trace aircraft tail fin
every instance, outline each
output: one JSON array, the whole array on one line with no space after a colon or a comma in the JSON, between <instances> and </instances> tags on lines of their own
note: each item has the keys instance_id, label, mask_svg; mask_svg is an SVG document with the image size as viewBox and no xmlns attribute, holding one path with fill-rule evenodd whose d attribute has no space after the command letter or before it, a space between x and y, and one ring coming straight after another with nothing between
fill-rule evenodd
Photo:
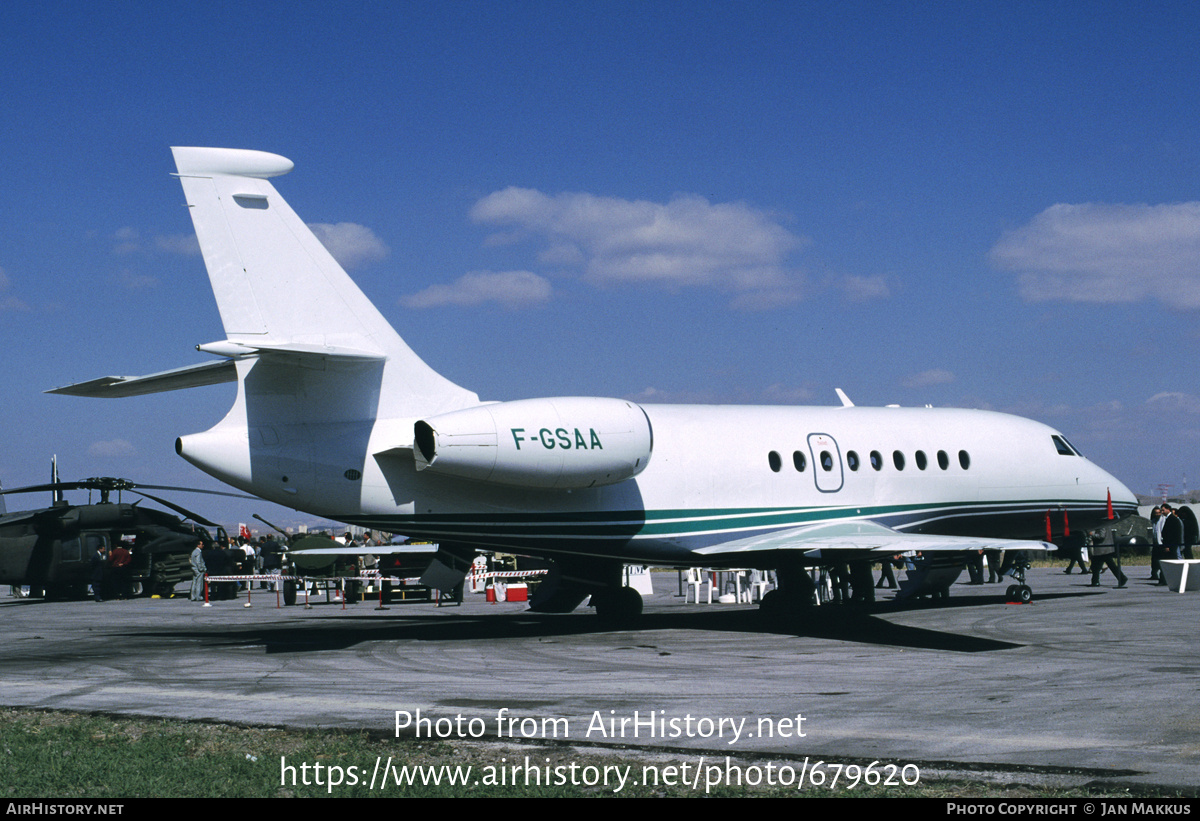
<instances>
[{"instance_id":1,"label":"aircraft tail fin","mask_svg":"<svg viewBox=\"0 0 1200 821\"><path fill-rule=\"evenodd\" d=\"M442 377L418 358L267 179L289 172L294 164L280 155L250 150L174 146L173 154L228 340L200 347L233 356L238 351L275 351L328 359L387 360L382 395L392 406L379 410L395 415L417 415L478 404L477 396Z\"/></svg>"}]
</instances>

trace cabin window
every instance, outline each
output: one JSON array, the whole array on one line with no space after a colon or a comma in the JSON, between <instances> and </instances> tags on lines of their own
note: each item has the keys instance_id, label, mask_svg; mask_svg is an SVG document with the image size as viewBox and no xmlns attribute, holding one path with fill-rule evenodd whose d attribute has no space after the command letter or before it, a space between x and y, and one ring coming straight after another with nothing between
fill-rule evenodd
<instances>
[{"instance_id":1,"label":"cabin window","mask_svg":"<svg viewBox=\"0 0 1200 821\"><path fill-rule=\"evenodd\" d=\"M83 557L82 554L82 545L79 538L72 538L61 541L62 546L61 557L62 561L81 561Z\"/></svg>"},{"instance_id":2,"label":"cabin window","mask_svg":"<svg viewBox=\"0 0 1200 821\"><path fill-rule=\"evenodd\" d=\"M946 452L940 449L937 453L937 459L940 469L947 470L949 465L949 458Z\"/></svg>"},{"instance_id":3,"label":"cabin window","mask_svg":"<svg viewBox=\"0 0 1200 821\"><path fill-rule=\"evenodd\" d=\"M893 462L896 469L902 471L905 465L905 458L902 452L898 450L893 452Z\"/></svg>"},{"instance_id":4,"label":"cabin window","mask_svg":"<svg viewBox=\"0 0 1200 821\"><path fill-rule=\"evenodd\" d=\"M822 470L826 472L831 472L833 468L833 459L831 455L828 451L822 451L820 455L820 462Z\"/></svg>"},{"instance_id":5,"label":"cabin window","mask_svg":"<svg viewBox=\"0 0 1200 821\"><path fill-rule=\"evenodd\" d=\"M882 469L883 460L881 454L877 451L871 451L869 458L871 466L874 470L878 471Z\"/></svg>"},{"instance_id":6,"label":"cabin window","mask_svg":"<svg viewBox=\"0 0 1200 821\"><path fill-rule=\"evenodd\" d=\"M959 463L963 470L969 469L970 465L970 458L968 452L964 450L960 450L958 454Z\"/></svg>"},{"instance_id":7,"label":"cabin window","mask_svg":"<svg viewBox=\"0 0 1200 821\"><path fill-rule=\"evenodd\" d=\"M854 451L848 451L846 455L846 461L851 471L858 471L860 464L859 455Z\"/></svg>"},{"instance_id":8,"label":"cabin window","mask_svg":"<svg viewBox=\"0 0 1200 821\"><path fill-rule=\"evenodd\" d=\"M915 452L915 461L918 469L924 471L927 467L928 464L926 454L921 449Z\"/></svg>"},{"instance_id":9,"label":"cabin window","mask_svg":"<svg viewBox=\"0 0 1200 821\"><path fill-rule=\"evenodd\" d=\"M770 451L768 457L769 465L772 471L777 473L781 470L782 462L780 454L775 451Z\"/></svg>"},{"instance_id":10,"label":"cabin window","mask_svg":"<svg viewBox=\"0 0 1200 821\"><path fill-rule=\"evenodd\" d=\"M798 450L793 452L793 463L796 471L801 472L805 471L807 464L807 460L805 454Z\"/></svg>"}]
</instances>

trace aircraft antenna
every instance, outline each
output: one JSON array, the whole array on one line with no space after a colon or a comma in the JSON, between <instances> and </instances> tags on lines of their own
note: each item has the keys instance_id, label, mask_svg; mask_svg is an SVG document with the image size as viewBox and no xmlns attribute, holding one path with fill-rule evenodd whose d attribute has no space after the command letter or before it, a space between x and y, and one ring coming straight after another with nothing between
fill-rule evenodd
<instances>
[{"instance_id":1,"label":"aircraft antenna","mask_svg":"<svg viewBox=\"0 0 1200 821\"><path fill-rule=\"evenodd\" d=\"M52 457L52 468L51 483L56 486L59 484L59 475L57 467L57 457L55 453ZM65 499L64 492L61 488L55 487L52 491L52 506L57 504Z\"/></svg>"}]
</instances>

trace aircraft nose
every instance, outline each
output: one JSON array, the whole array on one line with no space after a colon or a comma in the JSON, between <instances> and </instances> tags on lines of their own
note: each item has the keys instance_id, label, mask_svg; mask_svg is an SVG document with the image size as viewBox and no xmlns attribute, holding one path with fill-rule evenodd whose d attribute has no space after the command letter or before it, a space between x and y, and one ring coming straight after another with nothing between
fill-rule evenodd
<instances>
[{"instance_id":1,"label":"aircraft nose","mask_svg":"<svg viewBox=\"0 0 1200 821\"><path fill-rule=\"evenodd\" d=\"M1114 476L1101 468L1097 467L1097 472L1100 476L1097 484L1103 483L1106 487L1108 495L1113 505L1137 508L1138 504L1137 496L1123 483Z\"/></svg>"}]
</instances>

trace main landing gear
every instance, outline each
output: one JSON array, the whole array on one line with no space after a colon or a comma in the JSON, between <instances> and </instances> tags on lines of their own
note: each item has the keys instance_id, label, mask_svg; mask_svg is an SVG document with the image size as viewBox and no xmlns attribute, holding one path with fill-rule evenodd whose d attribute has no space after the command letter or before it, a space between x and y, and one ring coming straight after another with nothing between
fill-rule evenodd
<instances>
[{"instance_id":1,"label":"main landing gear","mask_svg":"<svg viewBox=\"0 0 1200 821\"><path fill-rule=\"evenodd\" d=\"M633 588L623 586L602 589L592 594L591 603L595 608L598 619L606 626L623 629L633 627L641 616L643 609L643 600L641 594Z\"/></svg>"},{"instance_id":2,"label":"main landing gear","mask_svg":"<svg viewBox=\"0 0 1200 821\"><path fill-rule=\"evenodd\" d=\"M594 607L598 620L608 629L630 629L635 627L643 611L643 598L636 589L625 586L624 564L618 561L573 557L563 560L555 561L545 579L537 588L530 603L530 611L545 613L570 613L586 598L590 596L590 606Z\"/></svg>"},{"instance_id":3,"label":"main landing gear","mask_svg":"<svg viewBox=\"0 0 1200 821\"><path fill-rule=\"evenodd\" d=\"M782 565L776 571L778 588L766 593L760 604L760 613L772 622L797 619L810 610L813 604L818 601L818 590L805 567L798 565Z\"/></svg>"}]
</instances>

